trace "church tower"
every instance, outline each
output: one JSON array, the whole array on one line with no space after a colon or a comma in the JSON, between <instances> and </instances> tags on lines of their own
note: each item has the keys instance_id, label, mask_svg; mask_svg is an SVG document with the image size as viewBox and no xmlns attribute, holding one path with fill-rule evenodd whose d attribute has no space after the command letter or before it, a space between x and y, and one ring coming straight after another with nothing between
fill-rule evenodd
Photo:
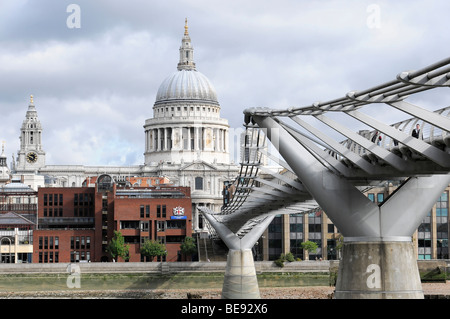
<instances>
[{"instance_id":1,"label":"church tower","mask_svg":"<svg viewBox=\"0 0 450 319\"><path fill-rule=\"evenodd\" d=\"M3 142L2 145L2 152L0 155L0 186L1 186L9 182L11 178L9 169L7 166L7 158L4 152L4 143L6 142Z\"/></svg>"},{"instance_id":2,"label":"church tower","mask_svg":"<svg viewBox=\"0 0 450 319\"><path fill-rule=\"evenodd\" d=\"M180 52L180 59L177 67L178 71L185 70L196 70L195 65L193 57L193 52L194 52L193 48L191 44L191 39L189 35L187 22L186 18L185 25L185 30L184 35L182 39L182 44L179 50Z\"/></svg>"},{"instance_id":3,"label":"church tower","mask_svg":"<svg viewBox=\"0 0 450 319\"><path fill-rule=\"evenodd\" d=\"M25 119L22 124L20 139L20 150L18 151L18 155L16 169L19 172L28 171L33 172L45 166L45 153L42 147L42 129L41 122L39 121L37 112L34 103L32 94L31 96L29 105Z\"/></svg>"}]
</instances>

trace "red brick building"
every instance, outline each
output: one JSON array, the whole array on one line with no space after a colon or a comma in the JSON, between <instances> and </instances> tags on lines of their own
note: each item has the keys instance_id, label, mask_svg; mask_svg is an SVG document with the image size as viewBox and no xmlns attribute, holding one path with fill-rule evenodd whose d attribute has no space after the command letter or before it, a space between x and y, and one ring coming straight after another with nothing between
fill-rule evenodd
<instances>
[{"instance_id":1,"label":"red brick building","mask_svg":"<svg viewBox=\"0 0 450 319\"><path fill-rule=\"evenodd\" d=\"M155 187L140 187L118 186L109 175L100 175L94 187L60 188L39 188L38 193L38 229L34 231L33 262L44 263L48 262L111 261L111 257L106 250L107 246L113 237L115 230L120 231L129 247L129 261L134 262L145 261L145 257L140 255L140 246L146 239L160 240L166 247L168 255L163 260L170 261L184 260L180 252L180 246L186 236L190 237L192 233L192 220L190 188L167 185L162 185Z\"/></svg>"}]
</instances>

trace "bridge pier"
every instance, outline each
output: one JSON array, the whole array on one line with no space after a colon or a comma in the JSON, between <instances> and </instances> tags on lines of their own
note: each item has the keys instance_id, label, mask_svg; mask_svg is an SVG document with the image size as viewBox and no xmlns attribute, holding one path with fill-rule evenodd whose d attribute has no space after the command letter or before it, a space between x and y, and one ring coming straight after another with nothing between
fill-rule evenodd
<instances>
[{"instance_id":1,"label":"bridge pier","mask_svg":"<svg viewBox=\"0 0 450 319\"><path fill-rule=\"evenodd\" d=\"M213 214L207 213L206 208L200 208L201 211L212 227L213 227L229 249L222 291L222 299L260 299L259 289L253 257L252 248L273 219L275 215L269 215L265 217L242 238L239 237L228 228L217 220Z\"/></svg>"},{"instance_id":2,"label":"bridge pier","mask_svg":"<svg viewBox=\"0 0 450 319\"><path fill-rule=\"evenodd\" d=\"M338 272L335 294L335 299L423 299L424 295L422 289L416 258L410 238L398 238L394 241L373 241L370 239L348 239L344 242L343 251L343 257Z\"/></svg>"},{"instance_id":3,"label":"bridge pier","mask_svg":"<svg viewBox=\"0 0 450 319\"><path fill-rule=\"evenodd\" d=\"M227 261L222 292L222 299L260 299L260 295L253 257L252 249L246 249L240 250L230 249L227 257Z\"/></svg>"}]
</instances>

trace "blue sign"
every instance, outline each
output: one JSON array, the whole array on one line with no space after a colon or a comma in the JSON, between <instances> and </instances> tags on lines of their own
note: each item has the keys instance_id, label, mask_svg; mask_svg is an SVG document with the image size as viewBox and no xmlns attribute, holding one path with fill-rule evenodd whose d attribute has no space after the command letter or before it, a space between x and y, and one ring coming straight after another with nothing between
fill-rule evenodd
<instances>
[{"instance_id":1,"label":"blue sign","mask_svg":"<svg viewBox=\"0 0 450 319\"><path fill-rule=\"evenodd\" d=\"M171 219L187 219L187 216L171 216Z\"/></svg>"}]
</instances>

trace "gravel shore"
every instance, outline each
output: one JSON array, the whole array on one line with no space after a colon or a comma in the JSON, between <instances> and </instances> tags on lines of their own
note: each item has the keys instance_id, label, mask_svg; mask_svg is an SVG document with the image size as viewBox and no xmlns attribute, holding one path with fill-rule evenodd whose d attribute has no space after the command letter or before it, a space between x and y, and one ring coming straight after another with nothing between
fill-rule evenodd
<instances>
[{"instance_id":1,"label":"gravel shore","mask_svg":"<svg viewBox=\"0 0 450 319\"><path fill-rule=\"evenodd\" d=\"M221 299L221 289L163 289L141 290L107 290L103 291L87 290L42 291L0 292L0 299L32 299L46 298L93 299L166 299ZM261 298L264 299L331 299L335 288L326 286L312 286L308 287L270 288L260 288ZM422 285L425 296L429 298L450 298L450 280L445 283L424 283Z\"/></svg>"}]
</instances>

